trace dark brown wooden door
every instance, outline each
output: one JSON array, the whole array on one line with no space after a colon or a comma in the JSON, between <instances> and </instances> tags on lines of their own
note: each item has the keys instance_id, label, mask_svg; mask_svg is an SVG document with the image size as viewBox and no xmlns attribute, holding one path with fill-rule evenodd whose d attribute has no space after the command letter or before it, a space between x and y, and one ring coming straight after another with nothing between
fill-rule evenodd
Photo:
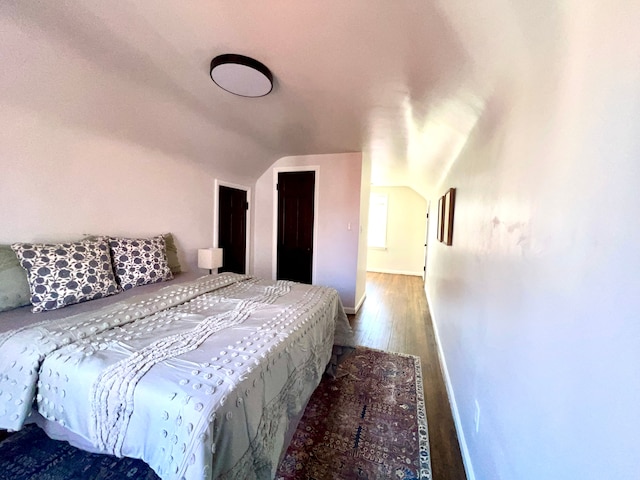
<instances>
[{"instance_id":1,"label":"dark brown wooden door","mask_svg":"<svg viewBox=\"0 0 640 480\"><path fill-rule=\"evenodd\" d=\"M278 174L278 223L277 256L277 279L290 280L308 284L312 284L313 240L315 172L311 171L304 172L282 172Z\"/></svg>"},{"instance_id":2,"label":"dark brown wooden door","mask_svg":"<svg viewBox=\"0 0 640 480\"><path fill-rule=\"evenodd\" d=\"M223 266L217 271L224 272L246 273L246 224L248 204L247 201L247 192L243 190L224 186L219 186L218 246L223 249Z\"/></svg>"}]
</instances>

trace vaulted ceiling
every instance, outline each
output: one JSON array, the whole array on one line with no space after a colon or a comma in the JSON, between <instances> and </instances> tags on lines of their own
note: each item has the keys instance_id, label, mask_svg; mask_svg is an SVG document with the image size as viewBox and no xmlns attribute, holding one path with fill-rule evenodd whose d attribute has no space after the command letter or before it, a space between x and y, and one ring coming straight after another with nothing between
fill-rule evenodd
<instances>
[{"instance_id":1,"label":"vaulted ceiling","mask_svg":"<svg viewBox=\"0 0 640 480\"><path fill-rule=\"evenodd\" d=\"M426 197L461 148L481 113L499 64L517 59L513 43L523 35L509 1L493 0L477 7L476 2L457 0L375 0L175 1L164 0L130 1L69 0L62 2L31 2L8 0L0 5L0 26L19 26L29 57L12 61L22 67L4 74L1 86L19 107L35 109L62 122L121 137L208 166L215 172L256 179L280 156L362 151L372 159L372 183L382 185L409 185ZM274 90L267 97L250 99L234 96L218 88L210 79L208 70L211 59L220 53L239 53L259 59L271 69L275 78ZM27 96L18 94L24 81L35 82L39 87ZM13 55L8 47L2 54Z\"/></svg>"}]
</instances>

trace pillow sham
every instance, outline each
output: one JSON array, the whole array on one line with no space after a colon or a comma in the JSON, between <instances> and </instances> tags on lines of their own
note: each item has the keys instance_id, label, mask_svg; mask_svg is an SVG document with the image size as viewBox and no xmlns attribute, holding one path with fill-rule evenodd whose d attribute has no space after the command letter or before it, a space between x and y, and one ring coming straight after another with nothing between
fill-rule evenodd
<instances>
[{"instance_id":1,"label":"pillow sham","mask_svg":"<svg viewBox=\"0 0 640 480\"><path fill-rule=\"evenodd\" d=\"M162 235L165 241L165 251L167 258L167 262L172 274L176 274L182 272L178 257L178 252L173 235L171 233L167 233ZM85 235L84 240L89 240L99 238L98 236L94 235Z\"/></svg>"},{"instance_id":2,"label":"pillow sham","mask_svg":"<svg viewBox=\"0 0 640 480\"><path fill-rule=\"evenodd\" d=\"M164 237L160 236L144 239L118 238L110 238L109 244L111 251L115 275L118 283L124 291L142 285L164 281L174 278L167 262L166 245Z\"/></svg>"},{"instance_id":3,"label":"pillow sham","mask_svg":"<svg viewBox=\"0 0 640 480\"><path fill-rule=\"evenodd\" d=\"M25 270L21 267L17 257L10 245L0 245L0 312L9 310L30 304L30 292L27 277Z\"/></svg>"},{"instance_id":4,"label":"pillow sham","mask_svg":"<svg viewBox=\"0 0 640 480\"><path fill-rule=\"evenodd\" d=\"M70 243L48 244L15 243L11 245L23 269L27 272L33 313L56 309L68 305L111 295L119 292L112 268L108 244L105 238Z\"/></svg>"},{"instance_id":5,"label":"pillow sham","mask_svg":"<svg viewBox=\"0 0 640 480\"><path fill-rule=\"evenodd\" d=\"M170 232L163 235L165 240L167 260L170 269L172 274L181 273L181 268L178 257L178 253L173 236Z\"/></svg>"}]
</instances>

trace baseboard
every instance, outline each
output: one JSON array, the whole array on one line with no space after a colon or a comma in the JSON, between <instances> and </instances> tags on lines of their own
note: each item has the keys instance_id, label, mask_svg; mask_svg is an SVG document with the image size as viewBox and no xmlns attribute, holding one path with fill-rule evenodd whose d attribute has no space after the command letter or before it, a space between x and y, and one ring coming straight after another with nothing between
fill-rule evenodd
<instances>
[{"instance_id":1,"label":"baseboard","mask_svg":"<svg viewBox=\"0 0 640 480\"><path fill-rule=\"evenodd\" d=\"M345 313L350 314L357 314L357 313L361 307L366 297L366 293L364 294L363 294L361 298L354 308L350 307L344 307Z\"/></svg>"},{"instance_id":2,"label":"baseboard","mask_svg":"<svg viewBox=\"0 0 640 480\"><path fill-rule=\"evenodd\" d=\"M399 270L381 269L377 269L367 268L367 272L381 273L394 274L414 276L418 276L422 277L423 273L423 271L413 271Z\"/></svg>"},{"instance_id":3,"label":"baseboard","mask_svg":"<svg viewBox=\"0 0 640 480\"><path fill-rule=\"evenodd\" d=\"M459 413L445 358L441 343L437 325L433 317L433 312L431 309L431 319L434 331L435 338L438 350L438 356L440 361L441 371L444 379L455 426L463 460L464 467L466 472L467 480L476 480L474 471ZM433 305L425 284L425 292L429 306Z\"/></svg>"}]
</instances>

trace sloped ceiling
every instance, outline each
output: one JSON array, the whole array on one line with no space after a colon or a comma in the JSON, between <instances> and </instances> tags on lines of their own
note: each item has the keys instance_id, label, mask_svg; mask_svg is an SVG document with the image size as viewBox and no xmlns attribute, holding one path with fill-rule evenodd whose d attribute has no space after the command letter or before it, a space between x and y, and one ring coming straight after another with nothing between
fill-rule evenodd
<instances>
[{"instance_id":1,"label":"sloped ceiling","mask_svg":"<svg viewBox=\"0 0 640 480\"><path fill-rule=\"evenodd\" d=\"M469 83L474 65L459 33L461 26L450 19L464 9L463 2L445 2L446 12L437 1L341 0L307 1L294 0L234 2L228 1L105 1L70 0L62 2L4 1L0 7L0 25L18 28L24 40L19 55L27 57L11 61L21 66L1 75L1 85L9 101L65 122L146 145L207 166L222 177L226 174L256 180L277 158L292 155L362 151L372 159L372 183L379 185L408 185L427 197L452 159L459 152L483 105L477 86ZM220 53L238 53L254 57L269 66L276 78L273 93L255 100L234 96L218 88L209 78L209 61ZM34 88L25 96L23 83L32 81ZM17 55L6 42L3 55Z\"/></svg>"}]
</instances>

